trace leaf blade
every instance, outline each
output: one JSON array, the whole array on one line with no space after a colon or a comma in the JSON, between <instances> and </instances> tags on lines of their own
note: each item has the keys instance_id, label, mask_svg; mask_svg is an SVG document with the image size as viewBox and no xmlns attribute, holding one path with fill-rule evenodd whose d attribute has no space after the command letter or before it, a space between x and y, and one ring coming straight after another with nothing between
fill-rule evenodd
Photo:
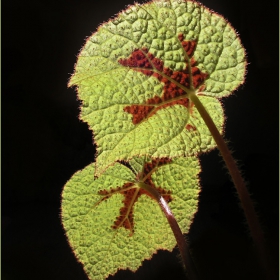
<instances>
[{"instance_id":1,"label":"leaf blade","mask_svg":"<svg viewBox=\"0 0 280 280\"><path fill-rule=\"evenodd\" d=\"M103 279L111 274L115 274L118 269L128 269L136 271L144 259L150 259L157 250L162 249L171 251L176 246L176 241L166 219L155 200L146 195L141 195L135 204L133 210L133 214L135 226L133 234L123 227L115 229L111 227L122 206L122 197L121 193L115 193L105 200L100 201L100 191L105 189L109 191L127 182L131 182L135 179L135 175L129 168L118 163L108 168L97 180L93 181L94 163L73 175L64 188L62 196L62 221L69 242L78 260L83 263L84 268L90 279ZM172 192L172 200L169 204L177 219L182 231L187 233L197 208L199 185L198 174L200 170L199 163L196 158L181 158L154 169L152 177L156 185ZM138 164L137 171L142 172L142 166ZM187 213L182 209L187 209Z\"/></svg>"},{"instance_id":2,"label":"leaf blade","mask_svg":"<svg viewBox=\"0 0 280 280\"><path fill-rule=\"evenodd\" d=\"M145 155L161 157L186 156L207 151L215 146L213 140L209 140L209 134L207 130L201 129L200 139L191 140L192 134L189 130L185 131L189 140L185 149L167 155L162 148L155 151L155 146L152 142L150 147L130 149L120 148L121 145L133 146L129 141L132 135L145 135L145 139L151 140L142 130L149 131L146 127L162 125L158 120L161 112L172 107L176 115L183 114L182 106L173 106L181 100L193 89L197 94L214 98L220 98L228 95L243 82L246 69L245 52L235 31L225 19L196 2L173 0L171 1L156 1L141 5L137 4L120 13L116 18L102 25L87 41L79 56L76 66L76 71L69 82L69 86L77 85L79 97L83 101L80 118L89 123L89 127L93 130L98 153L96 175L100 175L112 163L117 160L127 160L134 156ZM187 112L183 123L174 121L171 125L158 126L158 131L171 129L174 140L179 137L183 127L193 127L191 108L186 105ZM140 125L135 125L138 117L132 111L143 109L148 110L147 105L151 100L159 97L159 103L154 105L151 113L140 117ZM180 97L169 97L169 105L162 101L170 85L183 92ZM215 115L214 121L221 133L223 128L224 113L219 109L220 117L210 108L209 115ZM186 85L172 77L172 72L176 77L175 72L189 74L189 81ZM167 145L170 141L163 132L159 132L157 139L164 139ZM189 42L196 42L192 53L185 45ZM139 53L144 57L145 66L139 67ZM133 53L136 57L132 63L121 62L128 59ZM163 62L163 67L160 71L156 63ZM203 123L199 116L195 116L199 124ZM130 67L135 63L137 67ZM198 76L194 74L199 70ZM134 136L132 140L139 139ZM159 143L160 147L165 144Z\"/></svg>"}]
</instances>

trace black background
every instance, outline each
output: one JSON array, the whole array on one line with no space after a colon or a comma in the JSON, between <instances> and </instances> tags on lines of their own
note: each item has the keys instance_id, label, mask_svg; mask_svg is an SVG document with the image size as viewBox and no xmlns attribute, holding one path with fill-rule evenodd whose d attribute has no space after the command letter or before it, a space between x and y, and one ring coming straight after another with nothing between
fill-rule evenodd
<instances>
[{"instance_id":1,"label":"black background","mask_svg":"<svg viewBox=\"0 0 280 280\"><path fill-rule=\"evenodd\" d=\"M63 186L73 173L94 161L94 149L87 125L78 120L79 106L74 89L67 89L67 82L73 70L76 57L86 38L102 23L133 2L106 0L99 1L79 0L62 1L56 0L2 0L2 197L2 280L60 279L79 280L87 279L80 264L76 261L66 240L60 220L60 196ZM222 100L227 118L225 135L247 182L266 236L272 269L277 274L278 260L278 108L278 1L261 2L250 0L225 1L221 0L204 0L203 4L226 17L239 33L248 55L248 72L245 85L231 96ZM202 170L201 179L202 188L199 207L188 237L194 259L203 279L263 279L254 256L252 244L237 197L219 153L215 150L201 157ZM172 253L160 252L150 261L145 261L142 267L134 274L129 271L119 271L113 279L184 279L177 249Z\"/></svg>"}]
</instances>

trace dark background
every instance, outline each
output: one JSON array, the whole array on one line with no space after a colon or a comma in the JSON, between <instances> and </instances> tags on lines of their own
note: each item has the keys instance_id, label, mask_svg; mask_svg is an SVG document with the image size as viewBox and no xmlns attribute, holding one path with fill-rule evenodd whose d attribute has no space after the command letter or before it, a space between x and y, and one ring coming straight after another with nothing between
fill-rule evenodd
<instances>
[{"instance_id":1,"label":"dark background","mask_svg":"<svg viewBox=\"0 0 280 280\"><path fill-rule=\"evenodd\" d=\"M67 82L73 69L77 54L88 36L96 30L97 26L114 15L132 1L96 0L72 0L68 1L50 0L2 0L2 192L2 280L28 279L79 280L87 279L80 264L76 261L66 240L60 220L60 197L64 184L74 173L94 160L94 149L87 125L78 120L79 106L74 89L67 89ZM233 95L223 100L227 120L225 135L246 180L264 230L271 256L270 261L275 274L278 266L278 157L279 153L278 146L278 80L278 1L237 0L233 1L215 0L204 0L203 4L226 17L237 30L247 51L249 65L246 83ZM188 237L195 262L203 279L263 279L259 272L259 266L254 256L252 244L238 200L219 153L215 150L201 157L202 168L201 181L202 189L198 212L195 218ZM142 267L134 274L128 271L119 271L113 279L184 279L177 249L172 253L160 252L153 257L152 261L145 261Z\"/></svg>"}]
</instances>

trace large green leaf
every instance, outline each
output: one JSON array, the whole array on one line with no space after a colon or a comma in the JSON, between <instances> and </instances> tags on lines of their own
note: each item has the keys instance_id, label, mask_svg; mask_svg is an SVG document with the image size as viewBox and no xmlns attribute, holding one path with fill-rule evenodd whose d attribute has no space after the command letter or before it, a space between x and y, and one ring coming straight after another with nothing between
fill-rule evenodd
<instances>
[{"instance_id":1,"label":"large green leaf","mask_svg":"<svg viewBox=\"0 0 280 280\"><path fill-rule=\"evenodd\" d=\"M198 174L200 170L198 159L194 157L178 158L170 160L164 159L144 163L143 159L137 158L130 161L131 169L119 163L109 167L98 179L94 180L94 163L73 175L64 188L62 196L62 221L70 244L77 258L83 265L85 271L90 279L101 280L112 274L116 273L118 269L128 269L135 271L141 264L144 259L150 259L155 252L160 249L172 250L177 243L165 217L156 201L144 190L139 187L139 182L143 182L157 189L167 201L183 233L187 233L194 215L197 210L199 187Z\"/></svg>"},{"instance_id":2,"label":"large green leaf","mask_svg":"<svg viewBox=\"0 0 280 280\"><path fill-rule=\"evenodd\" d=\"M95 34L89 37L78 58L74 73L69 82L69 86L76 85L79 97L82 102L80 118L88 123L94 134L94 140L97 146L97 175L103 172L107 166L118 160L127 160L136 155L148 155L154 157L173 157L190 155L206 151L215 147L214 141L206 126L188 97L189 92L195 92L210 114L221 133L224 120L222 107L217 98L227 96L243 82L245 73L245 52L236 33L232 27L224 18L196 2L183 0L160 0L141 5L137 4L129 7L115 18L100 26Z\"/></svg>"}]
</instances>

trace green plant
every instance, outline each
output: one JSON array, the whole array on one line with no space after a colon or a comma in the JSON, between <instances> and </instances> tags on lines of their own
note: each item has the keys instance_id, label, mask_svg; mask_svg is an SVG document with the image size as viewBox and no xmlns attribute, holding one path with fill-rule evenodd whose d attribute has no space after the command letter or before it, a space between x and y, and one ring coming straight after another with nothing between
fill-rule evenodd
<instances>
[{"instance_id":1,"label":"green plant","mask_svg":"<svg viewBox=\"0 0 280 280\"><path fill-rule=\"evenodd\" d=\"M84 265L85 270L91 279L103 279L118 270L128 268L134 271L140 266L143 259L149 258L159 249L172 250L177 242L190 278L195 280L196 272L191 269L191 262L182 233L187 233L197 208L199 185L197 177L200 170L196 155L210 150L218 146L228 168L240 198L255 244L263 244L263 239L253 207L241 176L221 135L224 122L223 109L218 99L230 95L244 80L246 69L245 52L235 31L227 21L198 3L184 0L158 0L141 5L137 4L129 7L115 18L102 25L87 41L79 55L74 74L69 82L69 86L77 85L79 98L82 102L80 118L87 123L94 134L94 141L97 146L96 162L75 174L66 185L62 197L62 220L69 241L77 257ZM264 253L264 247L259 247L260 256ZM162 216L161 209L166 216L167 220Z\"/></svg>"}]
</instances>

